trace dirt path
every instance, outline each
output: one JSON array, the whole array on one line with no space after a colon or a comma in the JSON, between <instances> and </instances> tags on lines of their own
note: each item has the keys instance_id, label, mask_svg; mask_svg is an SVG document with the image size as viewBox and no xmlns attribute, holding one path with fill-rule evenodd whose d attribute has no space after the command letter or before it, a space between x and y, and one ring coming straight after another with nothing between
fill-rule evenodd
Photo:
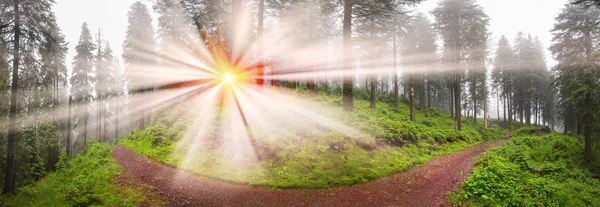
<instances>
[{"instance_id":1,"label":"dirt path","mask_svg":"<svg viewBox=\"0 0 600 207\"><path fill-rule=\"evenodd\" d=\"M153 193L159 196L161 200L170 201L172 206L441 206L447 199L447 192L458 190L460 184L473 168L474 158L489 148L501 145L505 140L479 145L450 155L437 157L422 165L414 167L402 173L363 184L332 189L312 190L278 190L241 185L208 179L190 173L157 163L146 157L135 153L123 146L117 146L113 152L115 158L125 169L126 176L149 185L154 186Z\"/></svg>"}]
</instances>

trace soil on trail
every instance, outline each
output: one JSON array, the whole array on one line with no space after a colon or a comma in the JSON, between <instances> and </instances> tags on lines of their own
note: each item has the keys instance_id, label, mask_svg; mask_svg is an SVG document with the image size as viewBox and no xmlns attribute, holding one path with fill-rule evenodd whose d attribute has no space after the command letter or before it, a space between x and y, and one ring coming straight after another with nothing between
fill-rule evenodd
<instances>
[{"instance_id":1,"label":"soil on trail","mask_svg":"<svg viewBox=\"0 0 600 207\"><path fill-rule=\"evenodd\" d=\"M123 146L117 146L113 152L114 157L124 168L128 178L153 186L152 194L160 196L160 200L169 201L171 206L443 206L447 199L448 192L457 191L461 183L474 167L474 158L489 148L503 144L504 140L482 144L450 155L436 157L424 164L414 167L407 171L392 176L379 179L363 184L330 189L310 190L281 190L231 183L203 178L195 174L158 163L142 155L135 153Z\"/></svg>"}]
</instances>

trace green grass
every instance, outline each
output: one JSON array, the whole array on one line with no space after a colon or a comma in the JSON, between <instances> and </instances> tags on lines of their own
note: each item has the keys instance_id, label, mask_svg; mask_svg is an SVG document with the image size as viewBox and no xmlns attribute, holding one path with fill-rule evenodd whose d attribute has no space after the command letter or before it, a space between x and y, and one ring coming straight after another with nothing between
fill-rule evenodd
<instances>
[{"instance_id":1,"label":"green grass","mask_svg":"<svg viewBox=\"0 0 600 207\"><path fill-rule=\"evenodd\" d=\"M511 140L501 147L486 152L477 162L477 166L473 173L463 184L459 192L451 196L451 201L467 203L473 206L600 206L600 180L587 177L589 173L600 173L600 163L596 161L590 164L583 164L583 138L553 133L545 133L538 128L528 127L515 132ZM595 158L600 157L598 144L595 150Z\"/></svg>"},{"instance_id":2,"label":"green grass","mask_svg":"<svg viewBox=\"0 0 600 207\"><path fill-rule=\"evenodd\" d=\"M399 110L386 103L378 102L377 109L370 109L367 101L355 100L356 109L355 113L342 112L340 96L319 95L309 106L322 109L317 112L324 116L353 127L370 136L364 137L352 137L318 126L305 126L300 123L296 123L309 130L281 130L277 126L271 131L250 131L260 148L257 153L263 159L258 162L249 162L246 158L222 153L218 147L218 141L210 140L207 147L199 149L201 156L188 157L190 165L182 165L187 147L177 148L178 141L186 138L186 130L191 122L190 118L207 114L203 112L191 112L192 116L185 116L188 112L186 108L181 106L154 114L150 125L143 130L136 131L124 138L120 143L155 160L166 164L183 168L207 177L276 188L325 188L362 183L403 171L417 164L426 162L435 156L452 153L480 143L484 141L502 138L505 132L497 126L493 126L487 131L482 130L482 120L478 126L472 125L472 119L464 119L462 132L455 131L450 114L440 109L427 109L416 113L417 122L410 122L408 107L404 102ZM220 123L214 122L208 133L215 134ZM304 92L294 98L305 100L310 99ZM373 148L377 145L377 140L381 140L389 145ZM218 109L214 110L218 110L217 117L228 114ZM243 171L238 163L244 163Z\"/></svg>"},{"instance_id":3,"label":"green grass","mask_svg":"<svg viewBox=\"0 0 600 207\"><path fill-rule=\"evenodd\" d=\"M64 154L59 164L58 170L50 174L40 181L29 186L19 188L17 194L12 196L5 196L2 201L2 205L19 207L32 206L136 206L147 199L139 190L118 185L113 177L120 172L121 168L112 157L112 145L101 143L94 143L89 146L84 154L78 156L65 163Z\"/></svg>"}]
</instances>

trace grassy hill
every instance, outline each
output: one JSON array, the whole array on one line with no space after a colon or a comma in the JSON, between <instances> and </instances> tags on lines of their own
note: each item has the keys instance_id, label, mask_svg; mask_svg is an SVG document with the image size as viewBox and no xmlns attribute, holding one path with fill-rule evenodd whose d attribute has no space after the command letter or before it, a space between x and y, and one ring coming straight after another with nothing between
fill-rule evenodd
<instances>
[{"instance_id":1,"label":"grassy hill","mask_svg":"<svg viewBox=\"0 0 600 207\"><path fill-rule=\"evenodd\" d=\"M340 96L319 95L313 99L303 92L293 94L296 98L304 100L314 100L314 104L325 110L319 112L336 121L364 132L368 136L358 138L349 136L326 127L312 126L297 127L291 130L283 126L276 130L250 131L259 160L253 162L244 158L231 158L224 154L219 139L211 139L200 148L193 150L201 151L197 157L185 158L186 151L192 148L188 144L182 147L177 144L186 138L185 132L194 117L203 115L187 111L184 106L155 113L149 126L142 130L138 130L123 138L120 143L135 151L148 156L160 162L189 170L205 177L277 188L325 188L362 183L403 171L416 164L424 163L435 156L455 152L480 143L485 140L494 140L502 138L507 133L495 125L485 132L481 126L472 124L472 119L463 120L463 131L454 131L453 120L448 113L440 109L432 108L416 111L416 122L409 121L409 107L403 102L398 110L387 103L378 102L376 110L369 108L369 102L362 100L355 100L355 113L342 112ZM212 123L209 137L216 136L220 123ZM226 112L220 111L218 116L226 116Z\"/></svg>"},{"instance_id":2,"label":"grassy hill","mask_svg":"<svg viewBox=\"0 0 600 207\"><path fill-rule=\"evenodd\" d=\"M409 122L408 106L403 102L398 110L387 103L379 102L377 109L370 109L368 101L356 100L356 113L342 112L340 96L319 95L315 100L302 91L292 96L304 100L310 99L313 104L324 109L324 115L361 131L369 136L359 139L325 128L315 128L311 130L267 132L251 131L258 144L260 161L248 164L245 173L239 173L238 166L222 164L232 160L224 158L218 147L202 149L202 155L192 161L198 165L182 165L185 148L181 151L175 150L197 113L191 113L185 108L181 106L153 113L151 124L143 130L136 130L125 136L117 143L148 156L162 163L187 169L202 176L242 183L267 186L274 188L325 188L362 183L403 171L417 164L426 162L435 156L455 152L480 143L486 140L494 140L502 138L507 132L494 125L487 131L472 124L472 119L465 118L462 132L458 132L453 129L453 120L447 112L434 108L416 111L417 122ZM115 144L99 143L92 143L85 151L69 161L63 158L57 171L49 175L41 181L19 189L17 195L2 198L3 205L12 206L135 206L150 200L141 187L123 186L117 182L116 176L121 173L121 168L112 157L111 151ZM216 128L219 123L212 123Z\"/></svg>"}]
</instances>

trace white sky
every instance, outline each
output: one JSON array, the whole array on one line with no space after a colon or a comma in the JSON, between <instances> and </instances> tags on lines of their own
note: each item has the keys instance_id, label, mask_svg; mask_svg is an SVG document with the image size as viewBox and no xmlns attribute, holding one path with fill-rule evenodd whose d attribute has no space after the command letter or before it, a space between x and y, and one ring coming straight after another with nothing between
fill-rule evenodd
<instances>
[{"instance_id":1,"label":"white sky","mask_svg":"<svg viewBox=\"0 0 600 207\"><path fill-rule=\"evenodd\" d=\"M489 52L495 52L495 46L500 37L504 35L512 42L518 31L522 31L527 34L528 32L533 36L539 36L546 49L550 47L552 37L550 31L553 27L554 23L554 19L569 0L478 0L477 2L482 6L486 13L490 18L490 25L489 29L492 37L492 48ZM435 8L440 0L426 0L417 7L418 11L428 14L432 22L434 20L429 12ZM546 57L549 67L555 65L556 61L551 56L548 50L546 50Z\"/></svg>"},{"instance_id":2,"label":"white sky","mask_svg":"<svg viewBox=\"0 0 600 207\"><path fill-rule=\"evenodd\" d=\"M74 48L78 41L82 23L86 20L95 36L100 26L103 30L104 38L110 42L115 55L120 57L122 53L122 44L124 40L127 23L127 14L129 6L137 0L57 0L54 8L59 26L61 27L69 44L69 53L67 57L67 67L71 69L74 52ZM568 0L477 0L490 18L490 30L492 37L490 52L494 52L496 43L501 35L505 35L511 42L518 31L530 33L534 36L538 35L547 49L551 43L551 36L550 31L553 26L555 18ZM429 15L431 10L436 7L439 0L426 0L414 9ZM551 57L549 51L546 51L546 58L550 67L557 63ZM490 106L491 117L495 117L495 106ZM152 12L150 0L141 0L147 4ZM155 18L154 23L156 29L156 19Z\"/></svg>"},{"instance_id":3,"label":"white sky","mask_svg":"<svg viewBox=\"0 0 600 207\"><path fill-rule=\"evenodd\" d=\"M61 27L69 43L68 66L71 69L71 64L74 54L74 48L77 43L79 38L81 25L86 20L95 36L96 31L101 27L103 31L104 38L110 42L115 55L121 56L122 50L122 45L125 35L125 30L127 26L127 14L130 5L137 0L57 0L54 8L59 26ZM485 12L490 16L490 31L492 34L492 46L495 44L501 35L505 35L512 41L516 33L520 31L534 35L538 35L544 44L545 49L549 47L551 43L551 35L549 31L553 28L554 19L568 0L479 0L480 5L484 8ZM429 11L436 7L439 0L426 0L415 9L424 13L430 15ZM550 66L556 64L547 50L546 57ZM152 12L151 6L148 0L141 0L146 3Z\"/></svg>"},{"instance_id":4,"label":"white sky","mask_svg":"<svg viewBox=\"0 0 600 207\"><path fill-rule=\"evenodd\" d=\"M122 53L122 45L125 37L125 33L127 26L127 14L130 6L138 0L56 0L53 10L54 10L58 24L66 37L67 42L69 42L69 53L67 57L67 66L70 70L72 61L75 54L75 47L79 39L83 22L87 22L94 38L96 39L98 29L101 27L104 39L110 42L114 54L120 58ZM148 0L142 0L148 7L151 13L153 12L151 5ZM154 19L155 29L157 24Z\"/></svg>"}]
</instances>

